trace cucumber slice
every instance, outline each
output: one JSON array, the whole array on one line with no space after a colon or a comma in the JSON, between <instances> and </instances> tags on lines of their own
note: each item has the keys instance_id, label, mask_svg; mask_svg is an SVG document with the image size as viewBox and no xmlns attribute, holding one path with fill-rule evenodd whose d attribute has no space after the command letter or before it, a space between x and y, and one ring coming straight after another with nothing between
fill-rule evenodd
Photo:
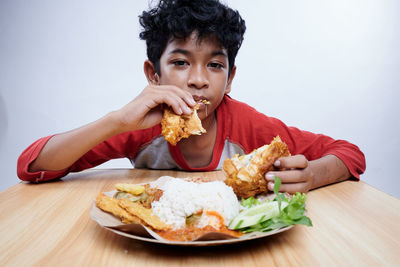
<instances>
[{"instance_id":1,"label":"cucumber slice","mask_svg":"<svg viewBox=\"0 0 400 267\"><path fill-rule=\"evenodd\" d=\"M229 224L228 228L233 230L251 226L265 221L279 215L279 209L277 201L269 201L250 208L238 214ZM281 202L281 209L284 209L288 204L287 202Z\"/></svg>"},{"instance_id":2,"label":"cucumber slice","mask_svg":"<svg viewBox=\"0 0 400 267\"><path fill-rule=\"evenodd\" d=\"M135 202L141 199L141 196L134 196L133 194L125 192L119 191L115 193L113 197L117 199L127 199L133 202Z\"/></svg>"}]
</instances>

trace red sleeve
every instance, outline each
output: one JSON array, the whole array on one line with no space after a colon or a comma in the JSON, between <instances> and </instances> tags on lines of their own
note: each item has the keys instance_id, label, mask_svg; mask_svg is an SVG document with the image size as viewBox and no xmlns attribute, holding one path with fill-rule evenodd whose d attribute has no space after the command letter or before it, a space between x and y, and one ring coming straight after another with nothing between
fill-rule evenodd
<instances>
[{"instance_id":1,"label":"red sleeve","mask_svg":"<svg viewBox=\"0 0 400 267\"><path fill-rule=\"evenodd\" d=\"M232 99L228 97L224 98L226 111L224 111L230 115L226 118L225 131L231 133L228 137L232 142L237 143L244 149L245 153L249 153L253 150L263 145L270 143L275 136L279 135L283 141L287 144L292 155L301 154L305 156L308 160L314 160L329 154L334 155L341 159L346 166L353 177L357 179L365 171L366 165L364 155L357 146L346 141L342 140L337 140L322 134L316 134L306 131L300 130L294 127L288 127L278 119L267 116L257 111L253 108L245 104Z\"/></svg>"},{"instance_id":2,"label":"red sleeve","mask_svg":"<svg viewBox=\"0 0 400 267\"><path fill-rule=\"evenodd\" d=\"M42 138L38 140L28 147L19 157L17 165L17 174L20 179L24 181L39 182L51 180L63 177L70 172L77 172L94 167L112 159L127 157L130 158L134 158L141 145L145 142L151 140L152 136L160 132L160 127L154 127L149 129L120 134L110 138L96 146L84 155L71 166L66 169L58 171L48 171L28 172L29 166L38 156L40 152L48 141L54 135Z\"/></svg>"},{"instance_id":3,"label":"red sleeve","mask_svg":"<svg viewBox=\"0 0 400 267\"><path fill-rule=\"evenodd\" d=\"M24 181L28 181L35 182L45 181L58 178L64 176L68 173L68 169L57 171L47 171L29 172L28 170L29 166L38 156L40 152L46 144L54 135L44 137L38 140L25 149L22 153L18 159L17 164L17 174L20 179Z\"/></svg>"},{"instance_id":4,"label":"red sleeve","mask_svg":"<svg viewBox=\"0 0 400 267\"><path fill-rule=\"evenodd\" d=\"M307 131L303 131L293 127L287 127L286 125L282 125L281 137L288 145L292 155L301 154L305 156L309 160L314 160L327 155L334 155L341 159L346 166L353 177L359 180L360 174L364 173L366 167L365 156L357 146L345 140L336 140L328 136L321 134L315 134ZM280 124L284 124L281 121Z\"/></svg>"}]
</instances>

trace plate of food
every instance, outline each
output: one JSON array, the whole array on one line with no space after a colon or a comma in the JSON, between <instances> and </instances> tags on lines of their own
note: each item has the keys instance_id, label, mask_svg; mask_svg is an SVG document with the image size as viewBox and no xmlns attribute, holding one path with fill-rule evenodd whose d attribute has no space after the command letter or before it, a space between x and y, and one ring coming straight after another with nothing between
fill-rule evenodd
<instances>
[{"instance_id":1,"label":"plate of food","mask_svg":"<svg viewBox=\"0 0 400 267\"><path fill-rule=\"evenodd\" d=\"M223 181L218 181L201 178L178 178L167 176L163 176L152 182L141 184L115 184L115 190L99 194L91 206L91 218L101 226L117 234L142 241L172 245L197 246L205 246L235 243L264 237L286 231L296 224L301 224L311 226L311 221L305 214L305 205L306 195L298 193L291 195L279 193L280 182L279 178L275 178L274 194L268 194L259 175L269 170L272 166L274 161L287 151L281 147L284 143L276 137L272 143L256 150L250 154L239 157L235 156L225 161L224 168L227 178ZM271 162L269 167L265 162Z\"/></svg>"}]
</instances>

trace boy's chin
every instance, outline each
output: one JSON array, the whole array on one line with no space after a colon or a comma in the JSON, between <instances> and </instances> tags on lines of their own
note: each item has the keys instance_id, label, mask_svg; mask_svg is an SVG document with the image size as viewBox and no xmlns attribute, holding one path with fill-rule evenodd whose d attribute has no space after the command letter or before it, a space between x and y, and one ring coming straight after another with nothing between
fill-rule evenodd
<instances>
[{"instance_id":1,"label":"boy's chin","mask_svg":"<svg viewBox=\"0 0 400 267\"><path fill-rule=\"evenodd\" d=\"M198 116L201 121L207 120L207 119L211 117L212 113L212 111L211 113L209 107L207 111L205 109L201 110L200 109L196 112L198 112Z\"/></svg>"},{"instance_id":2,"label":"boy's chin","mask_svg":"<svg viewBox=\"0 0 400 267\"><path fill-rule=\"evenodd\" d=\"M211 108L209 104L199 103L200 105L199 109L197 110L198 116L201 120L203 120L209 117L212 113L212 112Z\"/></svg>"}]
</instances>

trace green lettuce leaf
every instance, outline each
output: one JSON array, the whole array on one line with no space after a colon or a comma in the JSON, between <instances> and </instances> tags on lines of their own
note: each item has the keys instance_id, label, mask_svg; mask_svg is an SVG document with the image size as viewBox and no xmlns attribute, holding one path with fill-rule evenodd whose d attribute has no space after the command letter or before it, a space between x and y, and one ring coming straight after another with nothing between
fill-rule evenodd
<instances>
[{"instance_id":1,"label":"green lettuce leaf","mask_svg":"<svg viewBox=\"0 0 400 267\"><path fill-rule=\"evenodd\" d=\"M241 205L244 207L251 208L249 207L255 206L259 204L261 204L261 202L257 199L253 197L249 197L251 198L243 199L242 197Z\"/></svg>"},{"instance_id":2,"label":"green lettuce leaf","mask_svg":"<svg viewBox=\"0 0 400 267\"><path fill-rule=\"evenodd\" d=\"M270 231L284 227L297 224L309 226L312 226L312 222L310 218L304 215L305 211L306 194L298 192L288 199L283 193L279 193L279 189L281 185L281 180L275 176L274 192L276 196L274 200L278 202L279 211L279 215L275 217L271 218L260 223L239 229L241 231L246 233L258 231L261 232L265 232ZM242 199L242 206L249 207L260 204L261 202L253 197L246 199ZM289 204L283 209L281 209L282 202L286 202Z\"/></svg>"}]
</instances>

